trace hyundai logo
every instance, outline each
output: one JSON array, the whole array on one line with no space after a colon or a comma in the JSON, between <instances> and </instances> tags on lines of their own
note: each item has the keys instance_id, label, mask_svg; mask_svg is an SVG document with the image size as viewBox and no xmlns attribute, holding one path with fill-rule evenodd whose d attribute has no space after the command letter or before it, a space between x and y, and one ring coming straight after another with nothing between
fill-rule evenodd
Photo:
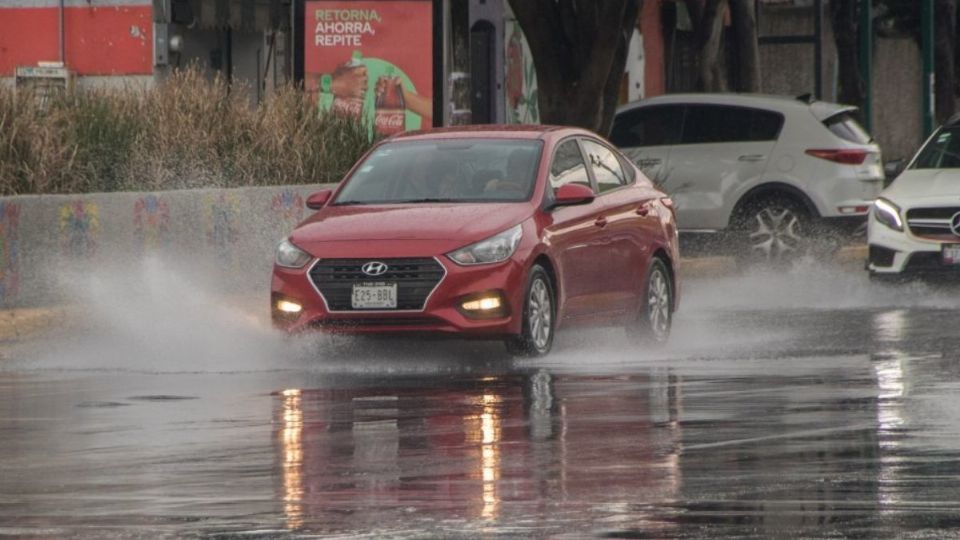
<instances>
[{"instance_id":1,"label":"hyundai logo","mask_svg":"<svg viewBox=\"0 0 960 540\"><path fill-rule=\"evenodd\" d=\"M955 236L960 236L960 211L952 216L950 223L950 229Z\"/></svg>"},{"instance_id":2,"label":"hyundai logo","mask_svg":"<svg viewBox=\"0 0 960 540\"><path fill-rule=\"evenodd\" d=\"M384 274L388 271L388 267L385 263L377 261L371 261L373 262L368 262L362 265L361 270L363 273L369 276L379 276Z\"/></svg>"}]
</instances>

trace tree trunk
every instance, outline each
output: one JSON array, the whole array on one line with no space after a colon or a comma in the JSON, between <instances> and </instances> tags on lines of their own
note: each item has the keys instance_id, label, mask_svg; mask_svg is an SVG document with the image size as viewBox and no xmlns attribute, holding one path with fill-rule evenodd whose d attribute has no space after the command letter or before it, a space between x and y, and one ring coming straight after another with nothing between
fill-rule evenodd
<instances>
[{"instance_id":1,"label":"tree trunk","mask_svg":"<svg viewBox=\"0 0 960 540\"><path fill-rule=\"evenodd\" d=\"M936 0L934 7L935 11L934 56L936 79L935 83L936 117L938 123L942 123L951 117L955 111L955 68L954 61L956 41L956 25L957 9L956 0Z\"/></svg>"},{"instance_id":2,"label":"tree trunk","mask_svg":"<svg viewBox=\"0 0 960 540\"><path fill-rule=\"evenodd\" d=\"M541 123L578 126L606 135L619 99L619 90L624 70L629 42L641 8L641 0L608 0L601 2L590 0L508 0L526 37L536 69Z\"/></svg>"},{"instance_id":3,"label":"tree trunk","mask_svg":"<svg viewBox=\"0 0 960 540\"><path fill-rule=\"evenodd\" d=\"M700 68L698 87L701 91L710 92L724 91L725 87L725 78L720 67L719 59L721 50L724 12L727 6L727 0L706 0L699 18L694 24L700 55ZM687 0L688 6L693 2ZM695 12L691 10L691 15Z\"/></svg>"},{"instance_id":4,"label":"tree trunk","mask_svg":"<svg viewBox=\"0 0 960 540\"><path fill-rule=\"evenodd\" d=\"M837 49L839 89L838 99L841 103L863 107L865 99L865 83L861 76L859 61L859 45L858 41L859 19L859 8L860 0L832 0L830 4L832 25Z\"/></svg>"},{"instance_id":5,"label":"tree trunk","mask_svg":"<svg viewBox=\"0 0 960 540\"><path fill-rule=\"evenodd\" d=\"M739 92L761 92L760 82L761 79L758 34L756 16L756 0L729 0L731 13L732 24L737 46L737 77L735 90Z\"/></svg>"}]
</instances>

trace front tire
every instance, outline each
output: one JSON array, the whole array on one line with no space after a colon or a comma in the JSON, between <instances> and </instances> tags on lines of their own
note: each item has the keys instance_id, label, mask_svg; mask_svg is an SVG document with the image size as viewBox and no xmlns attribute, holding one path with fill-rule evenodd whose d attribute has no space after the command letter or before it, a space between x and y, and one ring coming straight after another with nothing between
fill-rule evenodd
<instances>
[{"instance_id":1,"label":"front tire","mask_svg":"<svg viewBox=\"0 0 960 540\"><path fill-rule=\"evenodd\" d=\"M657 257L652 263L647 275L639 312L635 319L631 321L627 328L628 336L639 343L647 345L662 345L668 341L672 326L675 288L672 277L664 261Z\"/></svg>"},{"instance_id":2,"label":"front tire","mask_svg":"<svg viewBox=\"0 0 960 540\"><path fill-rule=\"evenodd\" d=\"M546 355L551 350L556 324L556 304L554 290L549 276L542 266L534 265L530 271L524 297L523 317L521 334L506 339L505 344L508 352L515 357L538 357Z\"/></svg>"}]
</instances>

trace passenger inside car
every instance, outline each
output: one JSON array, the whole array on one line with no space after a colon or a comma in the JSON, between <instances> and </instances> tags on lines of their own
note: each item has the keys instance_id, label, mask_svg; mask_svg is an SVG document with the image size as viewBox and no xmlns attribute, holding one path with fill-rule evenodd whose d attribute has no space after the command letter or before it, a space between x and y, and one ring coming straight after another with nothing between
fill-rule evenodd
<instances>
[{"instance_id":1,"label":"passenger inside car","mask_svg":"<svg viewBox=\"0 0 960 540\"><path fill-rule=\"evenodd\" d=\"M498 178L492 178L487 181L483 188L484 193L514 193L526 192L529 188L529 182L532 177L532 162L535 155L525 149L516 149L508 157L505 174Z\"/></svg>"}]
</instances>

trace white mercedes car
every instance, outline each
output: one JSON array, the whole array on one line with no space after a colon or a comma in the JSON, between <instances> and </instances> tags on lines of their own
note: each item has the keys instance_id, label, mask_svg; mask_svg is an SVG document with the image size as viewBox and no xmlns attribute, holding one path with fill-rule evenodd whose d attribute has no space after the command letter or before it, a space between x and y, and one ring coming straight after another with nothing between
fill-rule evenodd
<instances>
[{"instance_id":1,"label":"white mercedes car","mask_svg":"<svg viewBox=\"0 0 960 540\"><path fill-rule=\"evenodd\" d=\"M935 132L920 149L906 168L880 195L874 204L868 222L868 239L869 251L867 269L873 277L954 273L960 276L960 116L953 118Z\"/></svg>"}]
</instances>

